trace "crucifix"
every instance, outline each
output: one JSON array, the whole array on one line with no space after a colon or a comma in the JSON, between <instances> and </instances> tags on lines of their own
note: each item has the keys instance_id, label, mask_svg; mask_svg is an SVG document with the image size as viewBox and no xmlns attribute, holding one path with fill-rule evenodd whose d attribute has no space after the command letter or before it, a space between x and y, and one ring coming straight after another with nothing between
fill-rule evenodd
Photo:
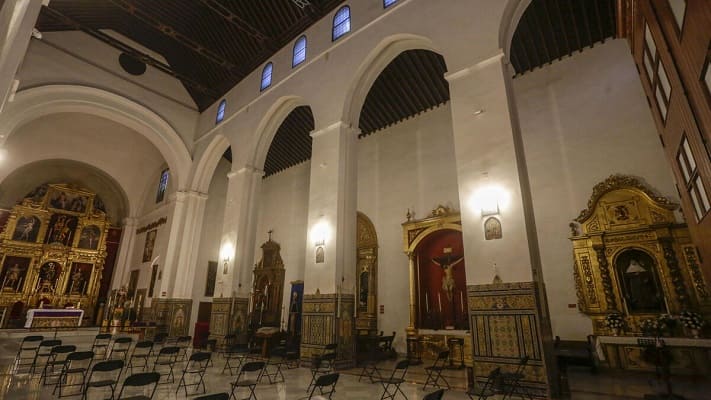
<instances>
[{"instance_id":1,"label":"crucifix","mask_svg":"<svg viewBox=\"0 0 711 400\"><path fill-rule=\"evenodd\" d=\"M270 229L268 232L269 237L268 240L268 241L272 241L272 237L273 229Z\"/></svg>"}]
</instances>

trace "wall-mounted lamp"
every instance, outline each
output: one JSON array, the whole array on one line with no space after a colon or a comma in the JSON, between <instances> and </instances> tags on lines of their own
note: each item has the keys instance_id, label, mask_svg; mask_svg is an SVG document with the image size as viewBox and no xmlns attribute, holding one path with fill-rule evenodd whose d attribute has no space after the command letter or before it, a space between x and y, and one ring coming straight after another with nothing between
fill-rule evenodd
<instances>
[{"instance_id":1,"label":"wall-mounted lamp","mask_svg":"<svg viewBox=\"0 0 711 400\"><path fill-rule=\"evenodd\" d=\"M231 244L232 243L226 242L228 243L224 243L220 252L220 258L222 259L223 263L223 274L227 274L228 272L228 268L231 256L234 252L234 250Z\"/></svg>"},{"instance_id":2,"label":"wall-mounted lamp","mask_svg":"<svg viewBox=\"0 0 711 400\"><path fill-rule=\"evenodd\" d=\"M470 203L471 208L476 212L479 211L482 217L494 215L499 215L503 209L506 209L509 203L510 197L508 192L500 186L494 185L490 185L481 188L476 191L472 197Z\"/></svg>"}]
</instances>

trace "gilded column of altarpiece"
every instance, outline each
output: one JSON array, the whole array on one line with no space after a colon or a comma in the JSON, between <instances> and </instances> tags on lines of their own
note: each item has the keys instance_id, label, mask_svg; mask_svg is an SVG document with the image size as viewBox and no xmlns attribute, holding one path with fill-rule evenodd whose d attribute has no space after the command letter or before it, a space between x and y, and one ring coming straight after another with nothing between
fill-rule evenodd
<instances>
[{"instance_id":1,"label":"gilded column of altarpiece","mask_svg":"<svg viewBox=\"0 0 711 400\"><path fill-rule=\"evenodd\" d=\"M674 213L678 206L655 192L636 178L623 175L614 175L595 186L587 207L571 225L574 254L574 275L579 309L593 319L593 330L596 335L614 334L606 325L605 316L616 311L624 316L626 326L624 331L629 334L641 334L640 321L655 318L661 314L678 314L683 311L699 311L707 316L711 310L711 298L700 268L697 254L685 224L677 223Z\"/></svg>"},{"instance_id":2,"label":"gilded column of altarpiece","mask_svg":"<svg viewBox=\"0 0 711 400\"><path fill-rule=\"evenodd\" d=\"M85 312L84 321L92 321L106 255L106 238L110 224L104 205L100 198L93 192L67 184L44 184L30 192L22 201L12 208L6 227L0 236L0 256L2 268L0 275L0 309L4 313L3 327L21 327L26 310L44 305L59 308L70 306L82 308Z\"/></svg>"}]
</instances>

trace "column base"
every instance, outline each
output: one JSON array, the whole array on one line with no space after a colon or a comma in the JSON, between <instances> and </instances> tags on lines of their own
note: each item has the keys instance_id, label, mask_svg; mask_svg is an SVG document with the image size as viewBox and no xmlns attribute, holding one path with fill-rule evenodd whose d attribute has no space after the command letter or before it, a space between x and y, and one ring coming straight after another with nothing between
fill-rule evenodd
<instances>
[{"instance_id":1,"label":"column base","mask_svg":"<svg viewBox=\"0 0 711 400\"><path fill-rule=\"evenodd\" d=\"M354 294L318 294L310 295L306 294L303 299L302 329L300 354L302 365L310 366L314 357L322 354L326 345L333 343L338 344L338 355L336 363L337 368L346 368L355 366L355 342L354 338L355 324L353 315L354 307Z\"/></svg>"},{"instance_id":2,"label":"column base","mask_svg":"<svg viewBox=\"0 0 711 400\"><path fill-rule=\"evenodd\" d=\"M152 319L158 327L163 327L162 331L166 333L170 336L185 336L189 334L190 330L189 324L192 307L192 299L162 298L154 298L151 303L151 309Z\"/></svg>"},{"instance_id":3,"label":"column base","mask_svg":"<svg viewBox=\"0 0 711 400\"><path fill-rule=\"evenodd\" d=\"M502 372L515 372L522 357L529 355L530 359L523 372L525 377L521 384L537 398L549 398L558 391L552 385L557 385L557 380L553 378L554 368L547 360L544 342L545 327L541 311L540 296L534 282L517 282L467 286L470 325L473 338L472 355L474 378L479 385L483 385L489 373L497 367L501 367Z\"/></svg>"},{"instance_id":4,"label":"column base","mask_svg":"<svg viewBox=\"0 0 711 400\"><path fill-rule=\"evenodd\" d=\"M248 297L221 297L219 298L213 298L211 311L210 326L210 339L218 339L218 344L222 345L226 334L236 334L236 343L246 343L247 339L247 319Z\"/></svg>"}]
</instances>

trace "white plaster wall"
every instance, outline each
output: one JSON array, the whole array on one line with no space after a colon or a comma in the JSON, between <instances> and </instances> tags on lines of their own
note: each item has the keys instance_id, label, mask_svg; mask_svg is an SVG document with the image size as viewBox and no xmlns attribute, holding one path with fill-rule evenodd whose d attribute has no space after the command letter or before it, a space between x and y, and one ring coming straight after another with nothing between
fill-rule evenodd
<instances>
[{"instance_id":1,"label":"white plaster wall","mask_svg":"<svg viewBox=\"0 0 711 400\"><path fill-rule=\"evenodd\" d=\"M572 271L573 261L568 225L586 205L594 185L614 173L629 174L644 178L651 186L666 196L678 201L671 170L666 159L632 58L625 40L613 40L514 79L514 87L532 192L543 270L554 334L564 339L582 339L593 331L590 320L575 308L568 308L568 304L577 303Z\"/></svg>"},{"instance_id":2,"label":"white plaster wall","mask_svg":"<svg viewBox=\"0 0 711 400\"><path fill-rule=\"evenodd\" d=\"M218 278L222 272L221 263L219 259L219 250L227 191L228 180L227 175L231 168L231 164L222 157L216 168L209 189L202 226L197 262L196 273L193 280L193 290L192 294L193 304L193 310L189 327L191 331L197 319L198 306L200 302L212 302L212 297L204 297L207 277L207 269L208 261L218 262ZM219 289L216 284L215 296L219 296ZM180 275L178 279L184 278Z\"/></svg>"},{"instance_id":3,"label":"white plaster wall","mask_svg":"<svg viewBox=\"0 0 711 400\"><path fill-rule=\"evenodd\" d=\"M285 274L283 298L284 310L288 309L291 286L290 282L304 279L305 257L305 249L307 233L307 227L310 169L311 162L307 161L274 175L268 177L262 180L260 202L255 245L254 264L261 260L262 252L260 246L268 240L268 231L273 229L272 239L281 245L281 254L285 268Z\"/></svg>"},{"instance_id":4,"label":"white plaster wall","mask_svg":"<svg viewBox=\"0 0 711 400\"><path fill-rule=\"evenodd\" d=\"M435 109L375 133L357 142L358 160L358 210L366 214L374 224L378 235L379 259L378 303L385 306L385 313L378 315L380 329L386 332L397 331L395 344L398 351L405 352L404 328L408 327L409 281L408 260L402 249L402 223L408 208L416 212L416 218L423 218L439 204L459 209L450 112L449 104ZM267 238L266 231L274 228L273 238L281 244L286 271L284 303L287 307L289 282L304 277L305 246L309 246L306 227L310 163L306 162L263 180L257 244L261 245ZM262 253L257 246L255 263Z\"/></svg>"}]
</instances>

